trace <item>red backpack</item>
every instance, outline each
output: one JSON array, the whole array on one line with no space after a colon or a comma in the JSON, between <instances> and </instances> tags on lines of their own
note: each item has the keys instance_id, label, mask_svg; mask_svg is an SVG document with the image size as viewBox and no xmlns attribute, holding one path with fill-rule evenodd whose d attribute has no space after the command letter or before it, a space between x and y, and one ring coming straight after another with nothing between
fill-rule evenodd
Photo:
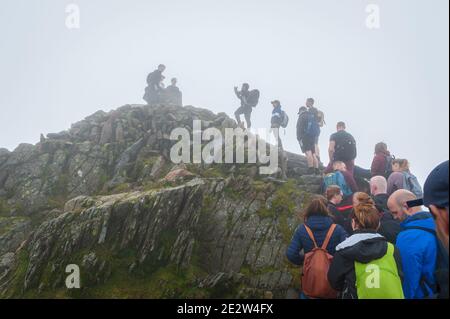
<instances>
[{"instance_id":1,"label":"red backpack","mask_svg":"<svg viewBox=\"0 0 450 319\"><path fill-rule=\"evenodd\" d=\"M328 272L333 258L326 249L337 224L333 224L330 228L323 243L322 247L318 247L311 229L305 225L304 226L309 236L313 242L315 248L310 252L305 255L305 259L303 267L302 282L302 289L304 294L309 298L332 299L337 298L337 292L330 286L328 279Z\"/></svg>"}]
</instances>

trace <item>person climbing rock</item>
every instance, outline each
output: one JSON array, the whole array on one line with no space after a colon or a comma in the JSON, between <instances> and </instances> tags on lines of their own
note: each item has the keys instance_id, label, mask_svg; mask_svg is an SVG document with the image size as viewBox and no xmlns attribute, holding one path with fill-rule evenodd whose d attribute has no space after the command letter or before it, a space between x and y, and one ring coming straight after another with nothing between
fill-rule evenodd
<instances>
[{"instance_id":1,"label":"person climbing rock","mask_svg":"<svg viewBox=\"0 0 450 319\"><path fill-rule=\"evenodd\" d=\"M345 163L347 171L354 177L355 158L356 160L357 154L356 141L352 135L346 131L346 124L343 122L337 122L337 132L330 136L329 151L328 149L330 163L324 173L331 172L334 161L341 161Z\"/></svg>"},{"instance_id":2,"label":"person climbing rock","mask_svg":"<svg viewBox=\"0 0 450 319\"><path fill-rule=\"evenodd\" d=\"M403 284L404 295L408 299L414 299L435 298L436 290L436 281L435 272L437 263L438 243L436 233L436 226L432 215L422 209L421 203L413 193L407 190L398 190L388 199L388 206L394 217L401 222L402 231L397 237L396 244L400 250L405 276Z\"/></svg>"},{"instance_id":3,"label":"person climbing rock","mask_svg":"<svg viewBox=\"0 0 450 319\"><path fill-rule=\"evenodd\" d=\"M354 234L338 245L328 273L328 279L332 287L336 290L340 292L340 298L345 299L404 299L402 284L403 272L400 251L396 246L390 243L381 235L377 233L377 231L380 221L379 213L375 206L369 203L361 203L354 208L354 212L352 216L352 226ZM378 271L377 281L374 284L372 278L374 271Z\"/></svg>"},{"instance_id":4,"label":"person climbing rock","mask_svg":"<svg viewBox=\"0 0 450 319\"><path fill-rule=\"evenodd\" d=\"M237 97L241 102L241 106L236 110L235 115L236 120L238 125L242 127L241 116L243 114L245 118L247 125L247 129L250 129L252 124L251 121L251 116L253 108L256 107L259 101L260 94L258 90L254 90L250 91L250 85L247 83L243 83L242 87L240 92L237 87L233 88Z\"/></svg>"},{"instance_id":5,"label":"person climbing rock","mask_svg":"<svg viewBox=\"0 0 450 319\"><path fill-rule=\"evenodd\" d=\"M314 106L315 102L314 98L308 98L306 102L306 106L309 112L313 114L319 128L318 133L315 137L314 141L315 145L314 153L317 158L318 162L320 162L320 154L319 141L321 130L321 129L325 124L325 117L323 112L318 109Z\"/></svg>"},{"instance_id":6,"label":"person climbing rock","mask_svg":"<svg viewBox=\"0 0 450 319\"><path fill-rule=\"evenodd\" d=\"M143 99L150 105L154 105L155 104L160 103L160 98L163 88L160 86L164 78L162 74L166 68L164 64L160 64L157 69L148 75L147 80L147 85Z\"/></svg>"},{"instance_id":7,"label":"person climbing rock","mask_svg":"<svg viewBox=\"0 0 450 319\"><path fill-rule=\"evenodd\" d=\"M296 265L302 265L312 258L314 248L322 247L329 255L333 256L337 245L346 239L347 234L341 226L334 224L333 220L327 207L327 200L322 196L315 196L306 209L304 215L304 224L298 227L288 248L286 254L289 261ZM304 291L306 285L305 278L305 271L308 267L305 264L302 282L303 290L301 296L303 298L318 297L309 295L308 291ZM326 273L319 274L322 281L327 281ZM314 290L313 286L306 290Z\"/></svg>"}]
</instances>

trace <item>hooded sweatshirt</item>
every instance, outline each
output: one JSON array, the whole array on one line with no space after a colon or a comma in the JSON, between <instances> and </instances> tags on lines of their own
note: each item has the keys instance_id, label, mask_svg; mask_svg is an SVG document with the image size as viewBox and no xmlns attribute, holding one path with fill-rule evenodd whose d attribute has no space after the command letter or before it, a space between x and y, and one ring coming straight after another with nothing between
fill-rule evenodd
<instances>
[{"instance_id":1,"label":"hooded sweatshirt","mask_svg":"<svg viewBox=\"0 0 450 319\"><path fill-rule=\"evenodd\" d=\"M359 299L358 292L357 283L365 279L357 278L356 267L366 267L367 273L367 266L371 266L376 261L383 258L387 259L389 267L383 269L386 273L394 275L388 279L383 275L380 275L380 291L384 298L402 298L403 294L401 286L402 270L400 252L396 247L390 244L393 249L392 257L388 255L388 243L384 237L375 232L367 230L357 230L352 236L337 246L335 255L328 273L328 279L332 287L336 290L340 292L343 299ZM394 286L397 289L390 289Z\"/></svg>"}]
</instances>

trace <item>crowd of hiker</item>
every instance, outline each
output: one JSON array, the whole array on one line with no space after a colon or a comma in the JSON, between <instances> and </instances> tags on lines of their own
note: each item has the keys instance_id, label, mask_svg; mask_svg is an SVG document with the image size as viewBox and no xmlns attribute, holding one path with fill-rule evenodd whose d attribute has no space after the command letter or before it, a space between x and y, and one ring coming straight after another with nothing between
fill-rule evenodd
<instances>
[{"instance_id":1,"label":"crowd of hiker","mask_svg":"<svg viewBox=\"0 0 450 319\"><path fill-rule=\"evenodd\" d=\"M347 130L346 122L337 122L335 133L330 136L328 152L329 164L321 170L319 140L325 121L324 113L315 107L315 100L309 97L298 112L297 137L301 151L307 156L308 174L323 176L322 195L315 196L306 208L303 217L304 223L298 227L286 254L289 261L303 267L300 298L307 299L347 298L354 299L423 299L448 298L449 246L449 161L442 163L431 172L422 188L416 177L411 173L409 160L393 157L385 142L381 142L375 145L373 162L369 170L355 165L357 154L356 140ZM148 86L144 98L150 104L168 102L181 106L181 92L176 86L176 79L172 79L172 86L163 87L165 65L160 65L147 79ZM260 90L250 88L249 83L244 83L240 90L235 86L234 91L241 104L235 113L238 126L245 129L241 118L243 114L248 130L252 127L251 117L253 109L259 104ZM289 119L279 100L274 100L270 123L278 142L278 146L284 155L282 142L277 130L288 127ZM286 178L286 166L281 161L281 177Z\"/></svg>"}]
</instances>

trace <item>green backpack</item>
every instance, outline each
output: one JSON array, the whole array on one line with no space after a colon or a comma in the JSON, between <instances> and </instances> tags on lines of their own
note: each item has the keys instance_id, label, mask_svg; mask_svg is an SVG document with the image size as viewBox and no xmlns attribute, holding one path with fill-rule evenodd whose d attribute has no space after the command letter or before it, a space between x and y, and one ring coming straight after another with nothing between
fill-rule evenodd
<instances>
[{"instance_id":1,"label":"green backpack","mask_svg":"<svg viewBox=\"0 0 450 319\"><path fill-rule=\"evenodd\" d=\"M356 287L357 289L358 299L404 299L402 284L394 257L394 246L389 242L386 255L379 259L371 261L370 263L366 264L355 262Z\"/></svg>"}]
</instances>

